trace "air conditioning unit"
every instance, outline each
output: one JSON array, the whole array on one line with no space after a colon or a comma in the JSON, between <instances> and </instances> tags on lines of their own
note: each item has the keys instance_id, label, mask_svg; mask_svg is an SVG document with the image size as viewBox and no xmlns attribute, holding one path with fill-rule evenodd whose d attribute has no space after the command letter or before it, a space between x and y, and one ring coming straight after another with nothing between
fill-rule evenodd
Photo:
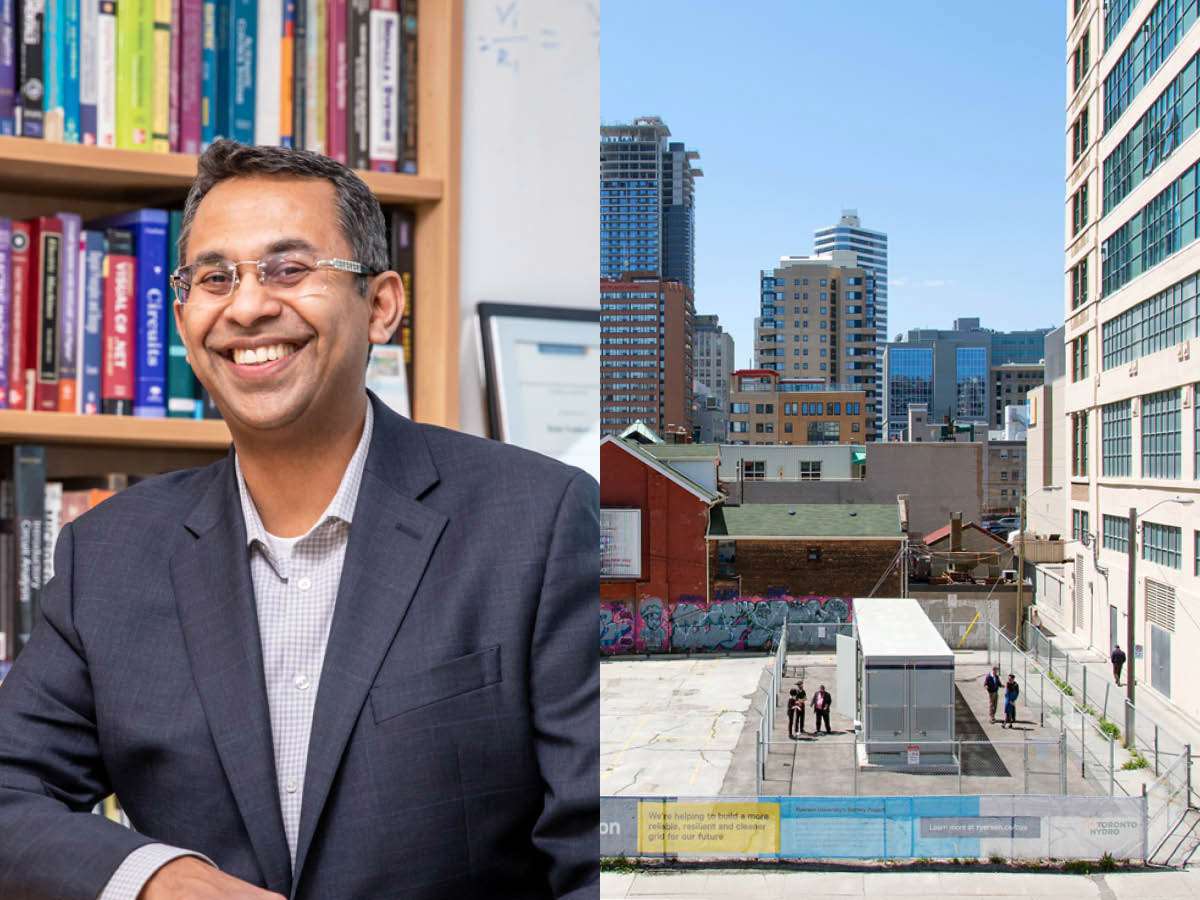
<instances>
[{"instance_id":1,"label":"air conditioning unit","mask_svg":"<svg viewBox=\"0 0 1200 900\"><path fill-rule=\"evenodd\" d=\"M1014 569L1004 569L1001 573L1002 578L1005 583L1015 583L1017 578L1017 571Z\"/></svg>"}]
</instances>

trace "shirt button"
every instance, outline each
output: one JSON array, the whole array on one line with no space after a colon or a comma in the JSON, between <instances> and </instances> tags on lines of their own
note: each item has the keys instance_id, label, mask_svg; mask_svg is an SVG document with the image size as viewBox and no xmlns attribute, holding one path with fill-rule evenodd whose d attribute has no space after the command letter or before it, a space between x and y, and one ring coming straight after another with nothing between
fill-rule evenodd
<instances>
[{"instance_id":1,"label":"shirt button","mask_svg":"<svg viewBox=\"0 0 1200 900\"><path fill-rule=\"evenodd\" d=\"M294 680L294 684L297 689L301 691L307 690L310 685L310 680L306 675L300 674L295 676Z\"/></svg>"},{"instance_id":2,"label":"shirt button","mask_svg":"<svg viewBox=\"0 0 1200 900\"><path fill-rule=\"evenodd\" d=\"M311 579L307 577L303 577L296 583L300 591L308 591L312 585Z\"/></svg>"},{"instance_id":3,"label":"shirt button","mask_svg":"<svg viewBox=\"0 0 1200 900\"><path fill-rule=\"evenodd\" d=\"M298 791L299 787L298 781L294 778L290 778L285 781L284 787L286 792L290 794L294 794Z\"/></svg>"}]
</instances>

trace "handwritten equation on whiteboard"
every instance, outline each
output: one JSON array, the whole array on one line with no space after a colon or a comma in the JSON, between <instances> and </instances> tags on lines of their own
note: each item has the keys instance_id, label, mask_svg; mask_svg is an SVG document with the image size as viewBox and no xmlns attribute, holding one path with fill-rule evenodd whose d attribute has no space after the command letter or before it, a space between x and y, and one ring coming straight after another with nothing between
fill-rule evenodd
<instances>
[{"instance_id":1,"label":"handwritten equation on whiteboard","mask_svg":"<svg viewBox=\"0 0 1200 900\"><path fill-rule=\"evenodd\" d=\"M599 4L594 0L567 2L560 0L500 0L484 17L485 30L475 37L476 51L486 57L497 67L516 75L524 68L543 64L552 57L560 57L566 52L581 53L589 43L592 55L599 53Z\"/></svg>"}]
</instances>

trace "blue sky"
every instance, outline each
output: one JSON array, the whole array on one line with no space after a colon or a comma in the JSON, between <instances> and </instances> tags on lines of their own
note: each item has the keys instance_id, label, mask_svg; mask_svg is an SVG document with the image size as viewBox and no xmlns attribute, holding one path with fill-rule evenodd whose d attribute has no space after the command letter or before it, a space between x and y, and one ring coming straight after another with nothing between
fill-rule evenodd
<instances>
[{"instance_id":1,"label":"blue sky","mask_svg":"<svg viewBox=\"0 0 1200 900\"><path fill-rule=\"evenodd\" d=\"M600 115L605 123L658 114L687 147L699 151L704 177L697 180L697 312L716 313L735 341L738 367L749 365L760 269L775 266L780 255L812 253L812 230L836 223L843 208L857 208L864 226L889 233L889 337L913 327L949 328L957 316L979 316L984 326L1003 330L1060 325L1063 307L1066 18L1064 3L789 2L684 0L603 0Z\"/></svg>"}]
</instances>

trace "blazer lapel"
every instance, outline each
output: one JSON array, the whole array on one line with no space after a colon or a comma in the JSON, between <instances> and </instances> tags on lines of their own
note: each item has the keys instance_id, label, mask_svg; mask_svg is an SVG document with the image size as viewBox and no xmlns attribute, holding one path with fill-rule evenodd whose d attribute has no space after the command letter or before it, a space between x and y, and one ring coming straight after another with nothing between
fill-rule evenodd
<instances>
[{"instance_id":1,"label":"blazer lapel","mask_svg":"<svg viewBox=\"0 0 1200 900\"><path fill-rule=\"evenodd\" d=\"M343 753L379 667L395 637L435 547L448 521L446 517L415 500L437 481L437 472L427 447L416 426L388 410L372 396L376 415L372 440L355 509L320 680L311 733L293 883L299 886L305 860Z\"/></svg>"},{"instance_id":2,"label":"blazer lapel","mask_svg":"<svg viewBox=\"0 0 1200 900\"><path fill-rule=\"evenodd\" d=\"M290 892L291 866L276 783L273 743L263 669L261 645L243 521L232 462L228 459L202 500L184 524L196 539L179 550L171 560L171 574L191 667L216 748L269 889L286 894Z\"/></svg>"}]
</instances>

